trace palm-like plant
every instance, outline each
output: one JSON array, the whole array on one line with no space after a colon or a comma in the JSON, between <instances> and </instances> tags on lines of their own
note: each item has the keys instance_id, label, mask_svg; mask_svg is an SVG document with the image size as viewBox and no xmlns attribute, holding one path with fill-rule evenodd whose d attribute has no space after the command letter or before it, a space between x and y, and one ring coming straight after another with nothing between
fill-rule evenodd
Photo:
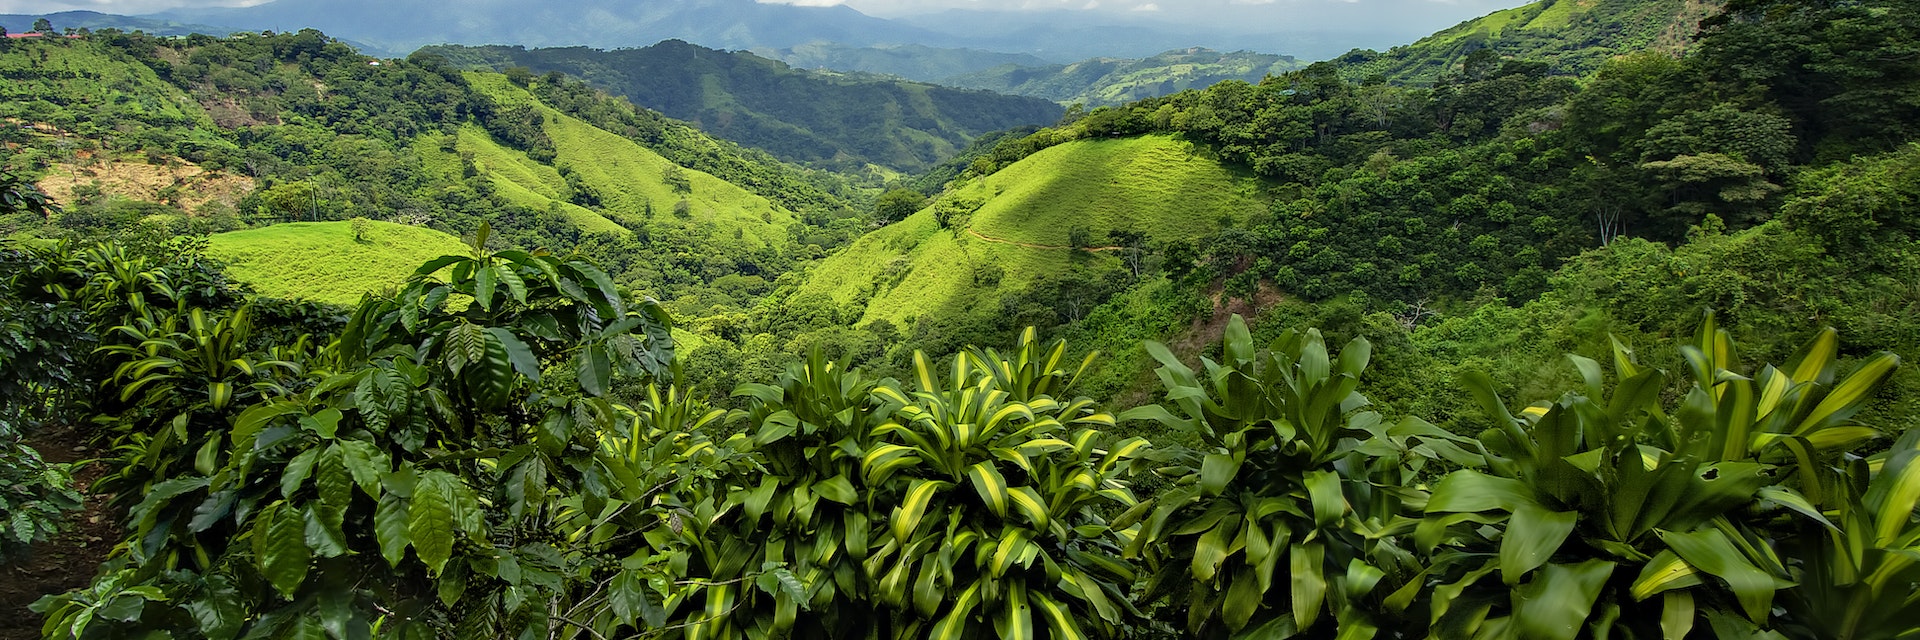
<instances>
[{"instance_id":1,"label":"palm-like plant","mask_svg":"<svg viewBox=\"0 0 1920 640\"><path fill-rule=\"evenodd\" d=\"M1693 375L1691 388L1672 411L1660 404L1666 374L1639 366L1624 345L1615 346L1616 383L1609 394L1597 362L1572 356L1585 381L1585 390L1512 414L1480 374L1466 379L1493 425L1482 437L1490 452L1486 472L1459 470L1438 483L1418 535L1423 550L1433 551L1431 619L1445 634L1572 638L1583 630L1681 638L1703 617L1718 630L1748 632L1766 624L1777 592L1792 586L1791 576L1752 512L1784 509L1812 513L1814 508L1805 495L1823 496L1833 491L1836 479L1823 471L1837 455L1878 433L1849 421L1899 362L1889 353L1870 359L1848 378L1834 384L1837 342L1831 330L1818 335L1786 371L1767 366L1752 377L1738 373L1733 342L1709 317L1694 342L1681 348Z\"/></svg>"},{"instance_id":2,"label":"palm-like plant","mask_svg":"<svg viewBox=\"0 0 1920 640\"><path fill-rule=\"evenodd\" d=\"M1403 586L1413 586L1423 567L1404 549L1427 495L1416 480L1425 465L1441 456L1462 464L1479 461L1454 436L1416 419L1388 425L1357 390L1371 347L1357 338L1333 358L1318 331L1288 332L1258 352L1243 319L1231 319L1222 342L1223 363L1204 359L1204 372L1194 372L1160 344L1148 343L1172 407L1151 405L1125 413L1123 419L1152 419L1167 428L1197 435L1205 449L1171 451L1159 473L1176 479L1176 485L1122 518L1144 523L1127 553L1148 558L1155 569L1145 598L1185 609L1187 631L1199 635L1247 632L1255 637L1282 638L1309 631L1327 620L1346 637L1371 637L1406 600Z\"/></svg>"},{"instance_id":3,"label":"palm-like plant","mask_svg":"<svg viewBox=\"0 0 1920 640\"><path fill-rule=\"evenodd\" d=\"M733 417L747 421L748 430L720 446L752 453L752 463L725 477L715 489L676 498L687 509L671 523L672 537L659 551L670 555L681 581L667 605L676 626L685 627L690 638L766 637L784 635L806 638L865 637L879 634L863 596L868 586L860 563L868 557L874 505L883 504L858 473L860 460L882 408L872 397L875 382L815 352L803 363L791 367L773 384L744 384L733 393L748 404Z\"/></svg>"},{"instance_id":4,"label":"palm-like plant","mask_svg":"<svg viewBox=\"0 0 1920 640\"><path fill-rule=\"evenodd\" d=\"M1838 487L1829 493L1822 513L1801 513L1799 534L1785 543L1782 550L1798 584L1781 602L1795 636L1839 640L1920 638L1920 524L1916 524L1916 499L1920 497L1920 430L1908 430L1890 450L1865 459L1847 460Z\"/></svg>"},{"instance_id":5,"label":"palm-like plant","mask_svg":"<svg viewBox=\"0 0 1920 640\"><path fill-rule=\"evenodd\" d=\"M1030 329L1006 359L985 350L957 356L943 382L923 354L916 354L914 389L882 384L874 393L886 402L889 421L872 431L874 442L860 462L866 482L892 505L865 564L876 602L893 610L893 636L899 638L1032 638L1043 632L1056 640L1113 636L1138 615L1127 598L1135 572L1119 555L1135 531L1112 526L1102 514L1136 504L1131 491L1119 480L1123 463L1146 450L1147 442L1134 437L1104 448L1098 427L1111 427L1115 421L1085 398L1057 399L1051 393L1067 394L1075 374L1056 368L1065 344L1042 345Z\"/></svg>"}]
</instances>

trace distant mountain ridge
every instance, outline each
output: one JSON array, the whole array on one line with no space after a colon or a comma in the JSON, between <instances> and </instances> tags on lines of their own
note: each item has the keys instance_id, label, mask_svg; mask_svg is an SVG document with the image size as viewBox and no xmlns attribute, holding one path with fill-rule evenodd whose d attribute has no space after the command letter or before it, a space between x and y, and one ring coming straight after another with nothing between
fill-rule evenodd
<instances>
[{"instance_id":1,"label":"distant mountain ridge","mask_svg":"<svg viewBox=\"0 0 1920 640\"><path fill-rule=\"evenodd\" d=\"M1192 48L1166 52L1143 59L1097 58L1066 65L1029 66L1009 65L939 80L939 84L1044 98L1065 104L1079 103L1089 106L1117 105L1194 88L1202 88L1226 80L1258 82L1266 76L1300 68L1305 64L1293 57L1242 51L1225 53L1203 48Z\"/></svg>"},{"instance_id":2,"label":"distant mountain ridge","mask_svg":"<svg viewBox=\"0 0 1920 640\"><path fill-rule=\"evenodd\" d=\"M181 22L157 18L109 14L91 11L68 11L55 13L35 15L19 14L0 14L0 27L4 27L9 33L21 33L30 30L36 20L48 19L57 31L69 28L94 30L112 28L128 31L140 30L152 35L165 36L189 35L195 33L204 33L210 35L223 35L238 30L233 28Z\"/></svg>"},{"instance_id":3,"label":"distant mountain ridge","mask_svg":"<svg viewBox=\"0 0 1920 640\"><path fill-rule=\"evenodd\" d=\"M510 43L533 47L569 46L630 47L678 38L724 48L790 47L821 40L862 45L917 42L940 38L937 34L864 14L844 6L811 7L740 0L649 0L640 3L617 0L577 0L565 3L520 0L277 0L249 7L182 9L155 14L161 18L235 25L255 29L295 30L306 27L362 42L388 55L402 55L424 45Z\"/></svg>"},{"instance_id":4,"label":"distant mountain ridge","mask_svg":"<svg viewBox=\"0 0 1920 640\"><path fill-rule=\"evenodd\" d=\"M551 48L435 46L420 51L442 57L459 67L502 71L521 66L540 74L559 71L674 118L695 123L709 134L765 150L780 158L838 170L861 171L870 163L896 171L919 171L944 160L981 134L1022 126L1052 124L1064 113L1059 105L1044 100L867 76L839 76L793 69L784 63L743 52L719 51L673 39L643 48L606 51L583 47Z\"/></svg>"}]
</instances>

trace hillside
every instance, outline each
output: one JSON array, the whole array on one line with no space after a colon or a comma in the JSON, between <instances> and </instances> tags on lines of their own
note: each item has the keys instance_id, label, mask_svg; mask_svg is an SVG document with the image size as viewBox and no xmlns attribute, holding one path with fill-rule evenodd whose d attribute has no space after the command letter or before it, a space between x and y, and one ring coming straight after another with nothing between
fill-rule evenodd
<instances>
[{"instance_id":1,"label":"hillside","mask_svg":"<svg viewBox=\"0 0 1920 640\"><path fill-rule=\"evenodd\" d=\"M1261 205L1259 182L1194 153L1190 145L1162 135L1127 139L1077 141L1046 149L1000 171L951 190L936 203L900 222L868 234L811 270L800 294L827 294L838 304L865 304L864 320L884 319L907 326L913 318L960 316L987 311L999 302L996 291L1020 291L1047 276L1083 267L1113 269L1122 263L1121 250L1079 251L1071 247L1078 228L1093 245L1110 245L1113 231L1137 231L1158 242L1196 238ZM941 228L938 211L956 204L973 210L962 232Z\"/></svg>"},{"instance_id":2,"label":"hillside","mask_svg":"<svg viewBox=\"0 0 1920 640\"><path fill-rule=\"evenodd\" d=\"M472 250L458 238L434 230L377 221L346 222L290 223L213 235L207 254L225 263L231 276L254 287L262 296L306 300L338 305L353 305L366 293L379 291L402 283L420 264L442 255L465 255ZM356 225L364 226L357 234Z\"/></svg>"},{"instance_id":3,"label":"hillside","mask_svg":"<svg viewBox=\"0 0 1920 640\"><path fill-rule=\"evenodd\" d=\"M979 134L1022 126L1052 123L1062 113L1058 106L1040 100L871 77L845 77L795 70L785 64L746 53L721 51L669 40L645 48L604 51L585 48L533 49L514 47L428 47L423 52L444 57L457 66L501 71L522 66L538 74L558 72L578 77L595 86L630 99L635 104L695 124L710 134L771 152L782 159L844 170L861 170L871 163L898 171L918 171L944 159Z\"/></svg>"},{"instance_id":4,"label":"hillside","mask_svg":"<svg viewBox=\"0 0 1920 640\"><path fill-rule=\"evenodd\" d=\"M503 246L583 253L604 261L619 281L699 313L754 304L772 279L848 241L864 226L845 177L796 167L556 75L515 84L501 74L457 71L436 58L378 61L316 32L267 36L173 39L107 32L80 39L7 41L0 51L1 100L0 161L67 204L62 216L10 216L0 222L0 235L105 239L140 233L212 233L291 222L328 222L358 217L421 226L458 236L490 222ZM724 290L711 284L731 275Z\"/></svg>"},{"instance_id":5,"label":"hillside","mask_svg":"<svg viewBox=\"0 0 1920 640\"><path fill-rule=\"evenodd\" d=\"M1005 65L1030 66L1046 66L1050 61L1029 54L1000 52L971 49L930 47L916 44L864 47L825 42L814 42L786 48L757 48L750 50L755 55L784 62L795 68L883 74L918 81L939 83L946 78L983 71Z\"/></svg>"},{"instance_id":6,"label":"hillside","mask_svg":"<svg viewBox=\"0 0 1920 640\"><path fill-rule=\"evenodd\" d=\"M1531 4L1497 12L1465 22L1422 39L1384 52L1357 50L1335 59L1346 79L1356 81L1377 76L1398 84L1427 85L1446 74L1458 73L1470 53L1487 48L1501 57L1546 63L1553 74L1589 75L1612 57L1636 51L1653 50L1677 53L1689 46L1701 20L1717 12L1723 0L1541 0Z\"/></svg>"},{"instance_id":7,"label":"hillside","mask_svg":"<svg viewBox=\"0 0 1920 640\"><path fill-rule=\"evenodd\" d=\"M786 235L786 226L798 222L796 215L765 198L703 172L683 168L639 144L552 109L502 75L478 72L466 74L473 86L507 108L530 108L541 116L543 132L553 145L554 157L548 162L535 161L522 151L503 147L477 127L466 126L456 136L454 151L436 161L457 166L462 156L470 154L477 167L510 200L536 210L558 208L585 230L627 233L627 229L665 230L668 226L715 246L741 245L741 253L760 250ZM572 202L585 199L580 192L589 190L597 204L592 210ZM674 187L674 174L686 182L684 187ZM572 186L560 167L576 177Z\"/></svg>"},{"instance_id":8,"label":"hillside","mask_svg":"<svg viewBox=\"0 0 1920 640\"><path fill-rule=\"evenodd\" d=\"M1065 104L1079 103L1090 107L1122 104L1194 88L1202 88L1229 79L1256 82L1270 74L1278 74L1304 65L1292 57L1243 51L1225 53L1202 48L1192 48L1165 52L1144 59L1096 58L1065 65L1031 66L1008 64L977 72L952 76L939 80L941 84L1042 98Z\"/></svg>"}]
</instances>

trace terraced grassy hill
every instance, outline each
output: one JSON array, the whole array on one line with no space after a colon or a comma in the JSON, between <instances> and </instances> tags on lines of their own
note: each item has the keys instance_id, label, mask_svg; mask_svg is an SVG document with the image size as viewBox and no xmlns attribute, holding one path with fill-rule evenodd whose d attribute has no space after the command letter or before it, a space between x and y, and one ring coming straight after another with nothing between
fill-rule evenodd
<instances>
[{"instance_id":1,"label":"terraced grassy hill","mask_svg":"<svg viewBox=\"0 0 1920 640\"><path fill-rule=\"evenodd\" d=\"M352 222L291 223L213 235L208 254L228 264L229 274L268 296L343 305L355 304L364 293L376 292L403 282L419 265L438 256L467 253L467 245L451 235L430 229L376 221L364 221L364 233L357 239Z\"/></svg>"},{"instance_id":2,"label":"terraced grassy hill","mask_svg":"<svg viewBox=\"0 0 1920 640\"><path fill-rule=\"evenodd\" d=\"M999 291L1014 291L1046 273L1056 273L1081 260L1120 260L1113 250L1080 251L1071 247L1075 228L1083 228L1093 245L1105 244L1112 230L1137 230L1156 240L1190 239L1212 231L1224 220L1236 219L1259 206L1261 186L1257 179L1196 154L1189 144L1164 135L1133 138L1077 141L1046 149L998 172L951 190L937 202L903 221L870 233L811 270L800 294L823 293L841 305L866 301L865 320L886 319L897 322L931 314L964 313ZM962 229L942 229L936 214L943 207L971 208L964 203L979 203ZM976 273L998 267L997 285L976 280Z\"/></svg>"},{"instance_id":3,"label":"terraced grassy hill","mask_svg":"<svg viewBox=\"0 0 1920 640\"><path fill-rule=\"evenodd\" d=\"M630 229L672 226L720 243L743 242L748 250L764 247L796 220L795 214L761 196L703 172L682 167L627 138L605 131L543 104L533 94L495 73L467 72L468 83L504 106L532 108L541 115L543 131L553 144L555 156L549 163L535 160L525 152L502 145L478 126L466 125L453 136L452 145L421 145L432 164L456 169L467 156L509 201L534 209L557 208L583 230L628 234ZM592 192L599 204L589 209L573 202L582 188ZM685 190L674 187L675 179L685 179ZM578 176L571 185L563 172Z\"/></svg>"}]
</instances>

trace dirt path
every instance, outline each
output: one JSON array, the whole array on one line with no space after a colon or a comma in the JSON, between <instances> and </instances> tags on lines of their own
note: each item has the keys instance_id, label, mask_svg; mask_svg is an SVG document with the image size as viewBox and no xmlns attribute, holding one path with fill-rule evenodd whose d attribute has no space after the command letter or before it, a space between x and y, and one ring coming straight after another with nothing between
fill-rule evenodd
<instances>
[{"instance_id":1,"label":"dirt path","mask_svg":"<svg viewBox=\"0 0 1920 640\"><path fill-rule=\"evenodd\" d=\"M1076 247L1036 244L1009 240L987 236L968 227L967 234L988 242L1034 249L1055 250L1072 250ZM1107 247L1088 247L1083 250L1095 252L1117 251L1126 249L1127 247L1109 246Z\"/></svg>"},{"instance_id":2,"label":"dirt path","mask_svg":"<svg viewBox=\"0 0 1920 640\"><path fill-rule=\"evenodd\" d=\"M108 470L104 462L87 462L75 469L76 483L87 498L83 510L70 513L68 527L51 540L34 546L32 557L21 564L0 567L0 640L36 640L40 638L41 616L26 609L39 597L87 586L108 554L122 537L118 516L107 507L108 496L90 493L85 490ZM82 458L99 455L101 451L86 446L84 436L64 428L51 428L29 440L48 462L83 462Z\"/></svg>"}]
</instances>

